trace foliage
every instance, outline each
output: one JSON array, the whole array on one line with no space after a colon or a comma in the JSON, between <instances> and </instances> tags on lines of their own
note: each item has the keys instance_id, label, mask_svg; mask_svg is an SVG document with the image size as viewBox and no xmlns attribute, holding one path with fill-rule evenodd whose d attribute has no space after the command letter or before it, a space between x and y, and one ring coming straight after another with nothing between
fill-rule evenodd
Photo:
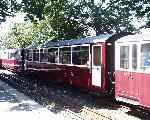
<instances>
[{"instance_id":1,"label":"foliage","mask_svg":"<svg viewBox=\"0 0 150 120\"><path fill-rule=\"evenodd\" d=\"M24 23L19 24L15 24L11 32L2 39L8 39L5 41L9 41L8 47L25 47L30 44L35 43L39 44L43 43L49 39L54 40L60 40L76 38L82 37L87 34L89 27L92 28L96 31L96 35L115 32L123 32L121 31L131 32L135 29L132 24L133 17L145 17L148 19L147 26L150 26L150 1L134 0L100 0L96 4L94 0L22 0L21 4L23 12L27 13L27 19L25 20L31 20L31 23L27 21ZM7 1L0 1L0 5L8 6L8 9L2 8L4 10L0 10L0 14L1 18L5 18L8 14L9 15L13 14L14 10L18 10L20 6L16 5L15 1L11 0L12 4L6 0ZM4 11L6 10L5 15L1 12ZM11 12L10 10L11 6L13 8ZM1 42L4 44L5 42Z\"/></svg>"},{"instance_id":2,"label":"foliage","mask_svg":"<svg viewBox=\"0 0 150 120\"><path fill-rule=\"evenodd\" d=\"M13 16L13 15L16 11L20 9L20 5L16 3L18 2L15 0L0 0L0 23L5 21L7 16Z\"/></svg>"},{"instance_id":3,"label":"foliage","mask_svg":"<svg viewBox=\"0 0 150 120\"><path fill-rule=\"evenodd\" d=\"M67 1L69 0L65 0L59 1L58 0L52 1L50 0L48 4L46 5L45 10L45 16L49 16L47 17L51 19L49 20L51 27L52 27L54 32L55 32L56 36L55 40L59 40L68 39L77 38L83 35L83 34L85 30L83 26L81 25L80 21L75 20L71 15L72 9L70 8L73 8L72 4Z\"/></svg>"},{"instance_id":4,"label":"foliage","mask_svg":"<svg viewBox=\"0 0 150 120\"><path fill-rule=\"evenodd\" d=\"M147 23L145 27L150 27L150 1L146 0L113 0L113 3L117 4L118 6L121 5L123 7L125 7L125 9L131 12L132 12L132 14L136 17L140 19L143 19L144 17L144 21Z\"/></svg>"},{"instance_id":5,"label":"foliage","mask_svg":"<svg viewBox=\"0 0 150 120\"><path fill-rule=\"evenodd\" d=\"M91 27L95 29L97 35L107 33L111 33L114 31L118 32L125 31L133 31L134 29L133 25L131 24L132 18L132 14L130 10L129 11L128 6L124 6L123 3L118 1L119 0L114 0L108 1L102 0L95 4L94 0L45 0L43 6L38 9L41 11L42 16L49 16L49 18L52 18L50 22L53 29L57 35L56 39L67 39L76 38L81 36L86 35L87 32L89 27ZM34 16L39 19L44 18L40 15L34 12L35 10L36 12L38 0L34 0L35 3L30 4L36 7L32 7L32 9L28 8L30 15Z\"/></svg>"},{"instance_id":6,"label":"foliage","mask_svg":"<svg viewBox=\"0 0 150 120\"><path fill-rule=\"evenodd\" d=\"M85 3L84 1L83 5L85 6L83 10L84 11L82 16L86 16L88 20L87 19L86 25L89 27L93 27L96 32L96 35L107 33L111 33L115 31L116 32L126 31L130 32L134 30L134 28L132 24L131 25L132 18L132 14L127 9L123 7L119 4L116 4L113 0L109 1L102 0L96 3L95 4L94 0L92 0L90 1Z\"/></svg>"},{"instance_id":7,"label":"foliage","mask_svg":"<svg viewBox=\"0 0 150 120\"><path fill-rule=\"evenodd\" d=\"M47 0L22 0L22 4L21 2L23 12L27 13L27 17L33 22L37 22L35 21L36 19L34 18L39 18L37 19L42 20L44 17L44 8L47 2L45 1Z\"/></svg>"},{"instance_id":8,"label":"foliage","mask_svg":"<svg viewBox=\"0 0 150 120\"><path fill-rule=\"evenodd\" d=\"M26 44L27 45L31 43L31 42L28 35L29 33L30 25L28 24L24 24L16 23L11 30L12 31L10 31L6 34L2 36L1 41L2 39L2 43L1 47L4 46L6 48L18 48L22 47Z\"/></svg>"},{"instance_id":9,"label":"foliage","mask_svg":"<svg viewBox=\"0 0 150 120\"><path fill-rule=\"evenodd\" d=\"M54 37L52 33L52 29L47 24L46 20L44 20L40 21L40 22L36 24L32 24L32 23L26 21L25 23L18 23L14 24L14 25L10 32L9 32L1 38L1 47L4 46L6 48L24 48L34 43L35 44L39 45L45 42L46 40L51 39Z\"/></svg>"}]
</instances>

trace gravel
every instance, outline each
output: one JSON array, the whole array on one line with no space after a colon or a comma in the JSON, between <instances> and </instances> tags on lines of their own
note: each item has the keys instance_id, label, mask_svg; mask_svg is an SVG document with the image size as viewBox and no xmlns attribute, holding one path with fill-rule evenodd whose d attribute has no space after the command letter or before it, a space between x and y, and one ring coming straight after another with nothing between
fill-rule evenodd
<instances>
[{"instance_id":1,"label":"gravel","mask_svg":"<svg viewBox=\"0 0 150 120\"><path fill-rule=\"evenodd\" d=\"M106 114L104 115L109 116L114 120L146 120L150 119L150 116L148 111L144 111L140 109L138 109L127 107L123 107L126 106L115 102L111 99L107 97L97 96L90 94L87 93L89 92L82 91L76 88L71 87L60 84L56 84L49 81L43 80L38 80L33 77L22 77L19 76L8 72L2 72L0 75L1 79L2 78L11 85L31 98L49 110L49 112L56 114L63 119L67 120L70 118L64 118L64 112L68 109L77 114L80 115L86 119L86 115L82 116L82 108L83 110L85 106L100 113ZM26 104L24 104L19 107L26 107L30 112L30 107ZM92 120L94 116L88 116L88 120L89 118Z\"/></svg>"}]
</instances>

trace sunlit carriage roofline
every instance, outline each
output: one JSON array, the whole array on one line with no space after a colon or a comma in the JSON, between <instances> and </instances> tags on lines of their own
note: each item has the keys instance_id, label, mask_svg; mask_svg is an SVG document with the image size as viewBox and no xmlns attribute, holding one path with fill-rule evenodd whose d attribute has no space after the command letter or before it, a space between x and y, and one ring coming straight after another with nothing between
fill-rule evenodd
<instances>
[{"instance_id":1,"label":"sunlit carriage roofline","mask_svg":"<svg viewBox=\"0 0 150 120\"><path fill-rule=\"evenodd\" d=\"M77 45L86 44L92 44L100 42L104 42L112 40L111 38L113 38L114 41L114 39L116 40L121 37L131 34L133 33L126 32L122 32L120 33L106 34L102 34L98 36L88 37L78 39L64 40L59 40L55 42L55 41L48 40L47 42L41 45L39 45L33 44L25 48L27 49L31 49L44 48L52 47L56 46L54 47L65 46Z\"/></svg>"},{"instance_id":2,"label":"sunlit carriage roofline","mask_svg":"<svg viewBox=\"0 0 150 120\"><path fill-rule=\"evenodd\" d=\"M135 42L146 41L150 41L150 32L148 33L144 33L132 35L128 35L119 39L116 41L117 43L130 42Z\"/></svg>"},{"instance_id":3,"label":"sunlit carriage roofline","mask_svg":"<svg viewBox=\"0 0 150 120\"><path fill-rule=\"evenodd\" d=\"M68 46L72 45L87 44L100 42L104 42L110 38L110 37L114 35L115 34L102 34L102 35L91 37L82 38L78 39L74 39L61 41L53 42L51 40L42 45L41 48L45 48L53 46Z\"/></svg>"}]
</instances>

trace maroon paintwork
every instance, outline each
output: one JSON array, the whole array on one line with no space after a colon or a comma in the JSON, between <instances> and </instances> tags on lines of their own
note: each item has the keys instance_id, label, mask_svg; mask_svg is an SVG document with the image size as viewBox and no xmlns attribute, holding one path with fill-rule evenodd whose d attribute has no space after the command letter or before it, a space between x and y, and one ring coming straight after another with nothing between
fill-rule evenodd
<instances>
[{"instance_id":1,"label":"maroon paintwork","mask_svg":"<svg viewBox=\"0 0 150 120\"><path fill-rule=\"evenodd\" d=\"M0 57L0 68L2 68L2 59Z\"/></svg>"},{"instance_id":2,"label":"maroon paintwork","mask_svg":"<svg viewBox=\"0 0 150 120\"><path fill-rule=\"evenodd\" d=\"M142 106L149 107L150 109L150 85L149 87L150 83L150 74L145 73L141 73L139 74L140 84L139 82L140 86L140 90L139 88L140 93L139 91L140 99L140 103Z\"/></svg>"},{"instance_id":3,"label":"maroon paintwork","mask_svg":"<svg viewBox=\"0 0 150 120\"><path fill-rule=\"evenodd\" d=\"M45 79L51 80L55 80L55 81L64 83L65 84L71 84L76 86L80 86L88 88L89 81L90 77L90 73L88 68L86 67L71 66L56 64L40 63L30 62L26 62L27 68L29 70L42 72L46 76Z\"/></svg>"},{"instance_id":4,"label":"maroon paintwork","mask_svg":"<svg viewBox=\"0 0 150 120\"><path fill-rule=\"evenodd\" d=\"M107 94L108 90L108 80L107 75L106 75L108 71L107 72L106 65L106 42L100 42L95 45L100 45L102 48L102 54L101 69L101 83L102 83L101 87L92 86L92 82L91 84L92 79L91 77L90 84L90 89L93 91L99 91Z\"/></svg>"},{"instance_id":5,"label":"maroon paintwork","mask_svg":"<svg viewBox=\"0 0 150 120\"><path fill-rule=\"evenodd\" d=\"M146 73L133 72L125 71L121 71L117 70L116 73L116 85L115 87L116 97L122 97L130 99L138 102L139 104L139 105L150 108L150 100L149 100L150 98L149 94L150 88L149 83L150 85L150 74Z\"/></svg>"},{"instance_id":6,"label":"maroon paintwork","mask_svg":"<svg viewBox=\"0 0 150 120\"><path fill-rule=\"evenodd\" d=\"M94 91L98 91L100 92L107 93L107 88L108 84L106 76L106 52L105 54L106 48L106 43L104 42L101 42L96 44L97 45L101 45L102 49L102 60L101 69L102 67L101 79L102 83L101 87L96 87L92 86L92 75L91 68L85 67L81 67L76 65L72 65L54 64L46 63L34 62L30 62L26 61L26 64L27 70L30 70L38 72L42 73L42 78L44 78L49 80L53 80L57 82L60 82L64 84L71 84L69 85L85 88Z\"/></svg>"},{"instance_id":7,"label":"maroon paintwork","mask_svg":"<svg viewBox=\"0 0 150 120\"><path fill-rule=\"evenodd\" d=\"M2 67L3 67L10 70L16 71L17 67L16 60L14 59L2 59Z\"/></svg>"}]
</instances>

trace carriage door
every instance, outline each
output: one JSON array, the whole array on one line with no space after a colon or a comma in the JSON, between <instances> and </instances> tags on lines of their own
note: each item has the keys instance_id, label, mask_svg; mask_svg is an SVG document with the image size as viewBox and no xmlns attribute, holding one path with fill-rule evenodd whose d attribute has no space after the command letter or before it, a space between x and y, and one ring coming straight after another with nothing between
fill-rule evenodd
<instances>
[{"instance_id":1,"label":"carriage door","mask_svg":"<svg viewBox=\"0 0 150 120\"><path fill-rule=\"evenodd\" d=\"M131 49L129 49L133 51L129 53L132 53L131 58L130 64L131 63L132 63L131 66L131 71L129 79L130 89L129 88L130 94L130 95L133 99L137 100L138 99L139 89L138 85L139 85L138 81L139 77L138 79L139 76L137 72L138 57L138 54L141 52L138 52L138 46L136 44L132 44L134 45L131 45Z\"/></svg>"},{"instance_id":2,"label":"carriage door","mask_svg":"<svg viewBox=\"0 0 150 120\"><path fill-rule=\"evenodd\" d=\"M119 81L118 80L119 85L118 83L120 90L121 96L127 97L128 98L132 100L136 100L138 95L138 84L137 77L138 77L136 72L137 68L137 47L134 43L134 45L131 44L131 45L120 46L120 66L121 70L118 77Z\"/></svg>"},{"instance_id":3,"label":"carriage door","mask_svg":"<svg viewBox=\"0 0 150 120\"><path fill-rule=\"evenodd\" d=\"M101 87L101 62L102 56L101 58L102 54L102 47L98 45L93 45L92 48L92 85L95 86Z\"/></svg>"}]
</instances>

